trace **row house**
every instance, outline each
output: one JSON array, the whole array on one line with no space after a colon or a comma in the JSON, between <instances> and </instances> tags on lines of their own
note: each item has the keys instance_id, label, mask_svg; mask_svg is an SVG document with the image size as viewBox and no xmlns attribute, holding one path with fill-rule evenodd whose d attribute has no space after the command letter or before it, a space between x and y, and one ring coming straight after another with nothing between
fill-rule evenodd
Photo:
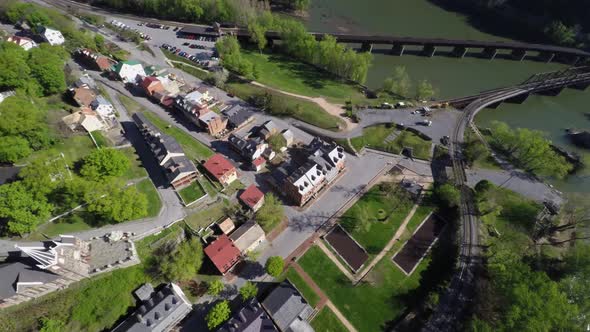
<instances>
[{"instance_id":1,"label":"row house","mask_svg":"<svg viewBox=\"0 0 590 332\"><path fill-rule=\"evenodd\" d=\"M228 141L231 147L237 152L245 159L251 162L255 160L264 155L269 148L268 144L259 137L249 138L244 138L239 136L235 134L231 134L228 138Z\"/></svg>"},{"instance_id":2,"label":"row house","mask_svg":"<svg viewBox=\"0 0 590 332\"><path fill-rule=\"evenodd\" d=\"M33 48L38 46L36 42L31 39L26 37L16 36L12 36L8 37L7 41L15 44L19 46L25 50L26 51L28 51Z\"/></svg>"},{"instance_id":3,"label":"row house","mask_svg":"<svg viewBox=\"0 0 590 332\"><path fill-rule=\"evenodd\" d=\"M314 197L323 188L335 180L345 167L345 154L343 148L335 144L326 142L316 137L307 147L307 156L305 160L302 164L298 164L293 161L286 162L272 172L275 184L282 192L298 206L302 206Z\"/></svg>"},{"instance_id":4,"label":"row house","mask_svg":"<svg viewBox=\"0 0 590 332\"><path fill-rule=\"evenodd\" d=\"M84 49L80 48L82 49L78 49L74 52L74 56L80 61L91 68L98 71L105 72L110 70L117 62L109 57L96 53L89 49Z\"/></svg>"},{"instance_id":5,"label":"row house","mask_svg":"<svg viewBox=\"0 0 590 332\"><path fill-rule=\"evenodd\" d=\"M210 107L215 106L217 102L209 95L209 91L204 87L201 87L183 96L177 96L174 100L174 107L178 110L190 121L199 127L207 130L210 135L215 136L219 135L226 129L228 120L227 118L216 113L210 110Z\"/></svg>"},{"instance_id":6,"label":"row house","mask_svg":"<svg viewBox=\"0 0 590 332\"><path fill-rule=\"evenodd\" d=\"M197 174L197 170L194 164L186 157L182 148L174 138L162 133L141 113L137 113L132 116L152 153L161 167L168 181L176 190L184 187L195 181Z\"/></svg>"}]
</instances>

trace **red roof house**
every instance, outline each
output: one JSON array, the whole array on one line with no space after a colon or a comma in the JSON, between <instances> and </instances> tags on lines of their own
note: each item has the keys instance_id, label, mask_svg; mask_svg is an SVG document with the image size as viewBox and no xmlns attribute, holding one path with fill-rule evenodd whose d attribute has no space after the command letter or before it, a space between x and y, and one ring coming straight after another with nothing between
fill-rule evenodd
<instances>
[{"instance_id":1,"label":"red roof house","mask_svg":"<svg viewBox=\"0 0 590 332\"><path fill-rule=\"evenodd\" d=\"M225 185L229 185L232 182L237 179L237 171L235 167L221 154L217 153L204 163L204 168L216 179L221 183Z\"/></svg>"},{"instance_id":2,"label":"red roof house","mask_svg":"<svg viewBox=\"0 0 590 332\"><path fill-rule=\"evenodd\" d=\"M252 163L253 169L257 172L259 172L266 164L266 159L263 157L261 156L252 161Z\"/></svg>"},{"instance_id":3,"label":"red roof house","mask_svg":"<svg viewBox=\"0 0 590 332\"><path fill-rule=\"evenodd\" d=\"M163 91L165 89L164 88L160 80L156 77L151 76L147 76L142 80L141 85L141 86L145 92L148 96L152 96L155 92Z\"/></svg>"},{"instance_id":4,"label":"red roof house","mask_svg":"<svg viewBox=\"0 0 590 332\"><path fill-rule=\"evenodd\" d=\"M228 272L240 259L240 251L233 243L226 234L223 234L214 241L204 249L205 253L213 263L222 275Z\"/></svg>"},{"instance_id":5,"label":"red roof house","mask_svg":"<svg viewBox=\"0 0 590 332\"><path fill-rule=\"evenodd\" d=\"M258 189L257 185L251 185L242 192L239 198L244 204L254 211L257 211L264 203L264 193Z\"/></svg>"}]
</instances>

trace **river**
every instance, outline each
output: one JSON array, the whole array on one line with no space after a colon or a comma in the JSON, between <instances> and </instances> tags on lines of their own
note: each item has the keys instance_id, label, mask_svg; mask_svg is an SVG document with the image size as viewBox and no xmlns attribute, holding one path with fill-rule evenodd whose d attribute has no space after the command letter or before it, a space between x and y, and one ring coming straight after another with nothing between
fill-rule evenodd
<instances>
[{"instance_id":1,"label":"river","mask_svg":"<svg viewBox=\"0 0 590 332\"><path fill-rule=\"evenodd\" d=\"M306 26L312 31L382 34L417 37L432 37L483 40L510 40L475 29L476 23L457 13L446 11L426 0L312 0ZM462 59L440 56L430 58L410 55L400 57L375 53L373 63L369 71L366 84L373 89L379 87L384 78L390 74L395 66L405 66L413 81L427 79L437 89L437 98L453 97L466 95L493 88L511 85L523 81L535 73L556 70L566 66L554 63L549 64L533 61L516 61L500 59L490 60L467 57ZM533 96L522 105L502 104L498 109L482 111L476 118L477 124L485 126L494 120L504 121L512 126L543 130L555 144L581 154L584 159L590 162L590 152L574 147L564 135L564 127L590 128L590 121L583 114L590 111L590 88L585 92L566 90L557 97L547 97ZM565 192L590 192L590 166L563 180L549 180L559 189Z\"/></svg>"}]
</instances>

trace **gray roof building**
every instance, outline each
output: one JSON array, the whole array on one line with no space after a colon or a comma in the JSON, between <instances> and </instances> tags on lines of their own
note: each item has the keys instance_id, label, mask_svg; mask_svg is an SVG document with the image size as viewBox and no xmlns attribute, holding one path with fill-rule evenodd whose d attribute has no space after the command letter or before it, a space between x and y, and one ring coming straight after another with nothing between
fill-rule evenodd
<instances>
[{"instance_id":1,"label":"gray roof building","mask_svg":"<svg viewBox=\"0 0 590 332\"><path fill-rule=\"evenodd\" d=\"M271 319L261 306L259 302L254 298L248 302L223 325L216 331L221 332L278 332Z\"/></svg>"},{"instance_id":2,"label":"gray roof building","mask_svg":"<svg viewBox=\"0 0 590 332\"><path fill-rule=\"evenodd\" d=\"M51 271L37 267L37 263L34 259L27 257L15 262L0 265L0 290L0 299L4 299L9 298L23 291L28 287L34 285L42 285L57 280L60 276L51 272Z\"/></svg>"},{"instance_id":3,"label":"gray roof building","mask_svg":"<svg viewBox=\"0 0 590 332\"><path fill-rule=\"evenodd\" d=\"M82 88L93 89L93 90L97 89L97 86L94 80L90 77L86 75L83 75L77 80L72 84L72 88Z\"/></svg>"},{"instance_id":4,"label":"gray roof building","mask_svg":"<svg viewBox=\"0 0 590 332\"><path fill-rule=\"evenodd\" d=\"M249 122L253 120L254 113L251 111L238 105L237 105L223 111L222 113L228 117L228 123L231 128L239 128L243 126Z\"/></svg>"},{"instance_id":5,"label":"gray roof building","mask_svg":"<svg viewBox=\"0 0 590 332\"><path fill-rule=\"evenodd\" d=\"M124 321L112 330L114 332L121 332L125 331L132 332L162 332L171 330L175 326L191 312L192 306L178 285L172 283L161 286L159 290L151 293L148 299L143 301L137 310ZM148 297L144 290L149 290L149 287L145 289L140 288L143 298Z\"/></svg>"},{"instance_id":6,"label":"gray roof building","mask_svg":"<svg viewBox=\"0 0 590 332\"><path fill-rule=\"evenodd\" d=\"M314 311L301 295L297 289L288 281L284 281L277 286L267 297L262 304L265 309L270 315L279 330L287 332L313 332L314 330L307 321Z\"/></svg>"}]
</instances>

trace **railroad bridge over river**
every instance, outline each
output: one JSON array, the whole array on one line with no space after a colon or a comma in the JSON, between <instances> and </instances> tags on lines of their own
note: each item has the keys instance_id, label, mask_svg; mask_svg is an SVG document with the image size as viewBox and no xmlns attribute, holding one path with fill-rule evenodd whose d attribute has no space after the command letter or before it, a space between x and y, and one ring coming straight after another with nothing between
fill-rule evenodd
<instances>
[{"instance_id":1,"label":"railroad bridge over river","mask_svg":"<svg viewBox=\"0 0 590 332\"><path fill-rule=\"evenodd\" d=\"M461 58L468 56L475 56L490 59L499 57L521 61L526 58L545 62L558 61L573 65L590 58L590 53L574 48L510 41L483 41L434 38L401 37L395 36L348 34L332 33L328 34L313 32L309 33L319 40L323 39L327 34L335 37L338 42L361 45L360 51L370 52L374 50L374 46L386 46L386 50L380 49L380 51L399 56L408 52L429 57L437 55L449 55ZM179 32L179 36L200 36L204 35L215 36L222 34L232 34L241 39L250 39L250 33L247 29L236 27L221 27L185 26ZM265 36L270 43L282 40L281 34L275 31L268 31Z\"/></svg>"}]
</instances>

